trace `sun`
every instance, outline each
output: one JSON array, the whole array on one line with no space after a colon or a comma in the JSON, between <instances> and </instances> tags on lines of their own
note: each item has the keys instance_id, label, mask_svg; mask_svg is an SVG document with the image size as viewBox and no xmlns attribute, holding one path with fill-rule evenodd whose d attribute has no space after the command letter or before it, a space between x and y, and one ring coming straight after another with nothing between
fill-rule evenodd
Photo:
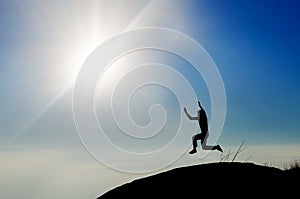
<instances>
[{"instance_id":1,"label":"sun","mask_svg":"<svg viewBox=\"0 0 300 199\"><path fill-rule=\"evenodd\" d=\"M70 44L66 49L63 66L61 69L61 73L63 74L64 80L64 87L73 87L75 84L77 77L78 74L81 68L85 61L92 52L96 49L99 44L99 42L88 42L84 41L86 42L80 42L77 44Z\"/></svg>"}]
</instances>

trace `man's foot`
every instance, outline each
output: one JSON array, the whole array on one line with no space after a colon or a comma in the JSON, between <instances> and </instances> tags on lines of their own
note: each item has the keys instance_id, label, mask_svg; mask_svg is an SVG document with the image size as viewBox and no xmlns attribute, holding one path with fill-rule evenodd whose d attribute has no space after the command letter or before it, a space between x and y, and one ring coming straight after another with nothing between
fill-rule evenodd
<instances>
[{"instance_id":1,"label":"man's foot","mask_svg":"<svg viewBox=\"0 0 300 199\"><path fill-rule=\"evenodd\" d=\"M189 154L193 154L197 152L197 151L198 150L194 149L190 151Z\"/></svg>"},{"instance_id":2,"label":"man's foot","mask_svg":"<svg viewBox=\"0 0 300 199\"><path fill-rule=\"evenodd\" d=\"M218 145L216 146L216 150L217 150L221 152L223 152L222 147L221 149L220 145Z\"/></svg>"}]
</instances>

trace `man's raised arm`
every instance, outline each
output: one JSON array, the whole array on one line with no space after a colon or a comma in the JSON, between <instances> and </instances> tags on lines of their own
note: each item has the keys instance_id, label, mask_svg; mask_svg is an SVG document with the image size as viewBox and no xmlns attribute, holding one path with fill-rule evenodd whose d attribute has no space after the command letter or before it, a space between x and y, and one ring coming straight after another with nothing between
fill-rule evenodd
<instances>
[{"instance_id":1,"label":"man's raised arm","mask_svg":"<svg viewBox=\"0 0 300 199\"><path fill-rule=\"evenodd\" d=\"M184 111L189 119L192 120L198 120L198 117L193 117L187 112L186 107L184 107Z\"/></svg>"},{"instance_id":2,"label":"man's raised arm","mask_svg":"<svg viewBox=\"0 0 300 199\"><path fill-rule=\"evenodd\" d=\"M199 104L200 109L204 110L200 103L200 101L198 101L198 106Z\"/></svg>"}]
</instances>

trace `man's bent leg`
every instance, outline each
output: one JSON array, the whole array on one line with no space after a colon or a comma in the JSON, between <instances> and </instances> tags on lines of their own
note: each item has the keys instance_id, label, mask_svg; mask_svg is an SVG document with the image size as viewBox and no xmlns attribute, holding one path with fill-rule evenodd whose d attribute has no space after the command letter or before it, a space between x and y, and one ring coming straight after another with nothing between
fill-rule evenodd
<instances>
[{"instance_id":1,"label":"man's bent leg","mask_svg":"<svg viewBox=\"0 0 300 199\"><path fill-rule=\"evenodd\" d=\"M192 139L193 146L193 150L188 153L192 154L197 152L197 150L196 149L198 145L197 146L197 142L200 138L201 140L202 134L197 134L193 136Z\"/></svg>"}]
</instances>

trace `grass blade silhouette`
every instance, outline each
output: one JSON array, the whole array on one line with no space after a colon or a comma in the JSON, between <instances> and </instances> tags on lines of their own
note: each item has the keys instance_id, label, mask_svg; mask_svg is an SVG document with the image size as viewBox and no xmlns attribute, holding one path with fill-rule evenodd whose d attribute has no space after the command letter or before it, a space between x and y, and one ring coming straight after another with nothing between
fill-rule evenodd
<instances>
[{"instance_id":1,"label":"grass blade silhouette","mask_svg":"<svg viewBox=\"0 0 300 199\"><path fill-rule=\"evenodd\" d=\"M232 162L233 162L238 154L239 153L245 149L246 148L241 149L241 148L243 145L245 141L246 140L243 140L237 151L232 160Z\"/></svg>"}]
</instances>

